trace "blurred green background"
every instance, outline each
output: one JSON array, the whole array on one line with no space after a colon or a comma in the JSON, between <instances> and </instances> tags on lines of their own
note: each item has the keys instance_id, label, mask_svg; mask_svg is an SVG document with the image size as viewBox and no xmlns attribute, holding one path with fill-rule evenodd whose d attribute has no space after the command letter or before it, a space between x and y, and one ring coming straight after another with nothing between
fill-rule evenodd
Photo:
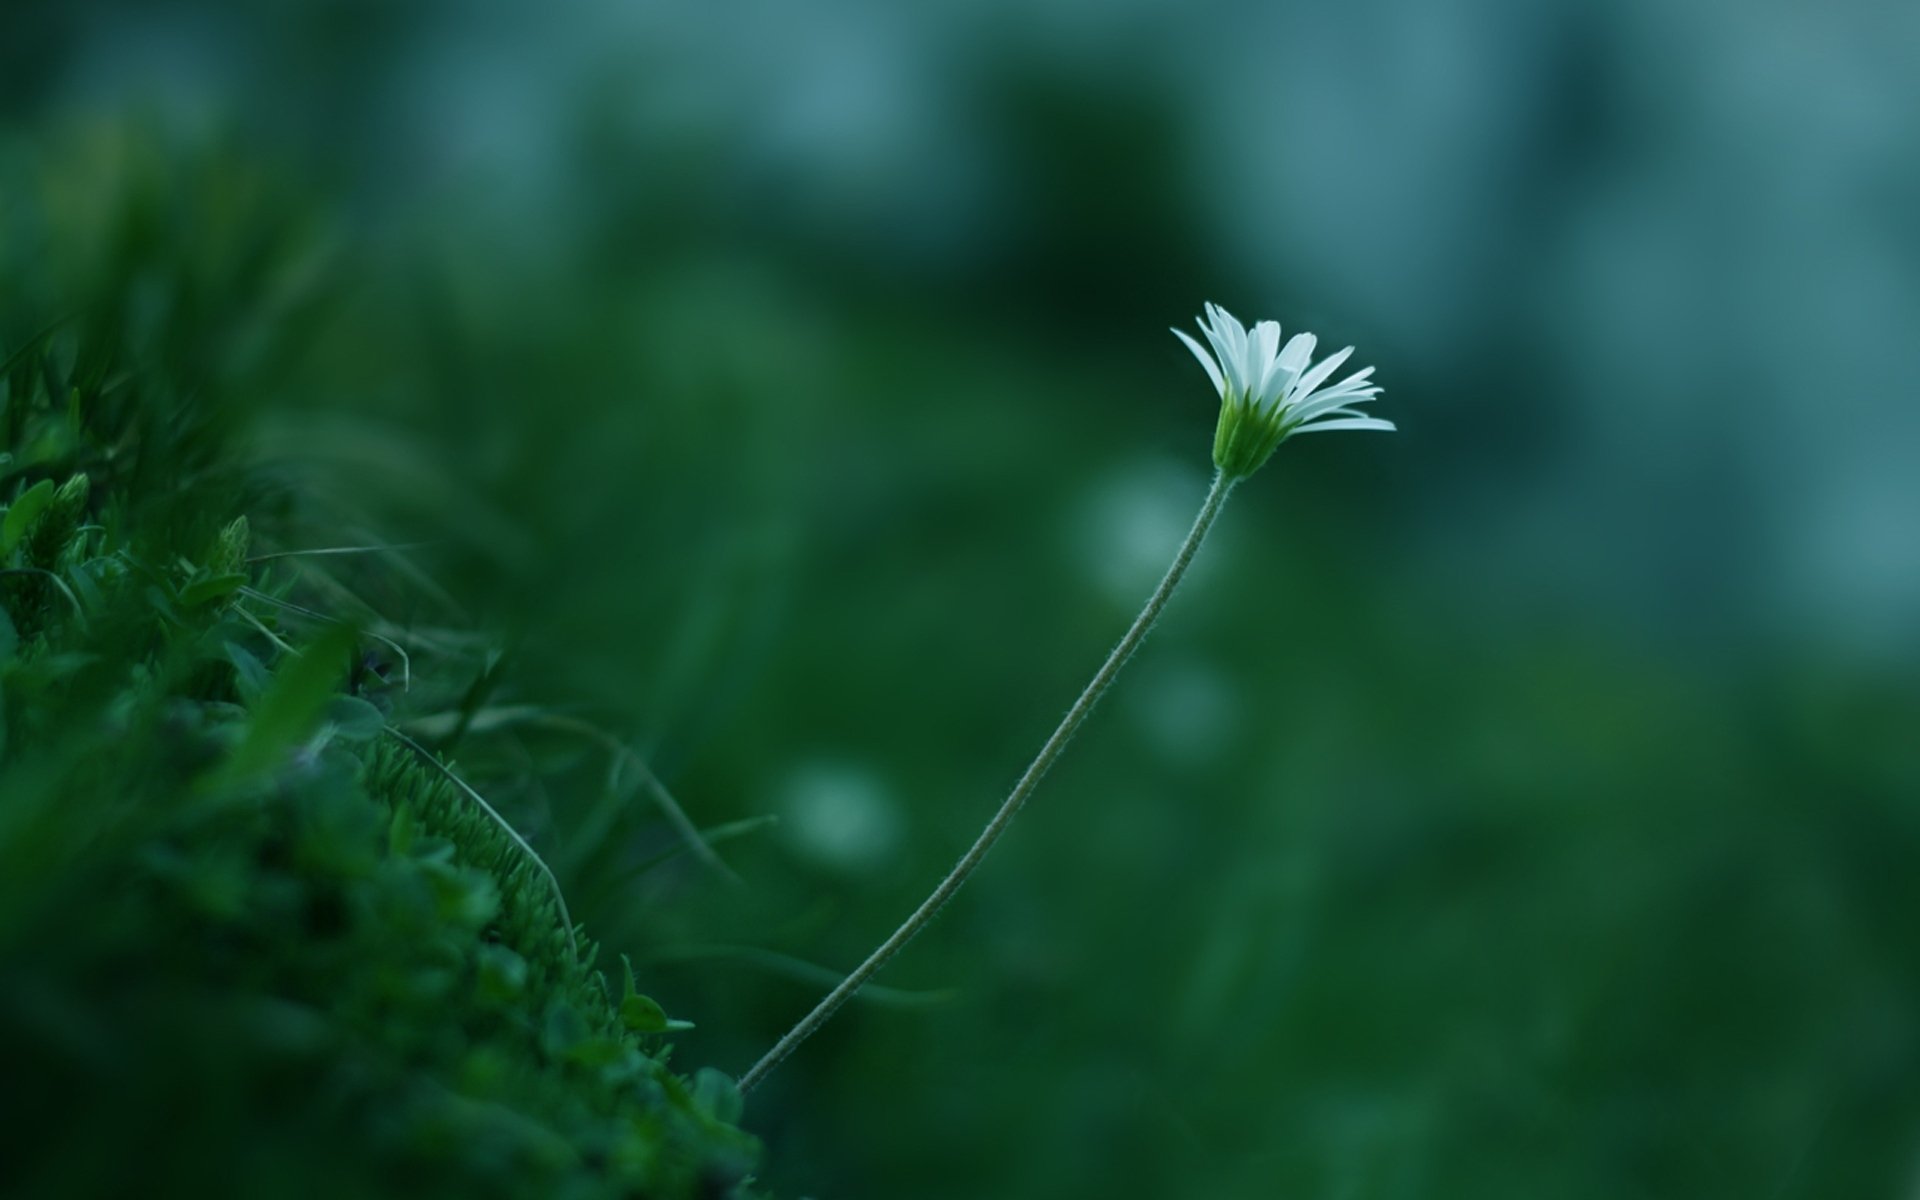
<instances>
[{"instance_id":1,"label":"blurred green background","mask_svg":"<svg viewBox=\"0 0 1920 1200\"><path fill-rule=\"evenodd\" d=\"M745 1123L768 1143L762 1178L782 1196L1818 1197L1911 1195L1920 1177L1920 541L1917 537L1920 11L1898 5L1364 0L1360 3L453 3L11 0L0 15L4 206L49 208L75 274L126 203L213 258L234 204L281 205L306 233L300 305L262 296L259 316L299 326L257 393L256 452L315 498L314 540L426 541L386 601L499 632L505 667L494 702L564 709L630 740L701 827L774 817L719 845L744 887L686 857L641 873L676 837L651 809L556 802L606 766L576 746L501 743L491 764L500 800L563 872L578 918L641 967L667 1010L698 1018L675 1062L740 1071L909 910L971 838L1144 598L1205 490L1215 397L1173 336L1207 300L1360 348L1400 434L1296 440L1242 491L1153 641L974 884L881 981L752 1097Z\"/></svg>"}]
</instances>

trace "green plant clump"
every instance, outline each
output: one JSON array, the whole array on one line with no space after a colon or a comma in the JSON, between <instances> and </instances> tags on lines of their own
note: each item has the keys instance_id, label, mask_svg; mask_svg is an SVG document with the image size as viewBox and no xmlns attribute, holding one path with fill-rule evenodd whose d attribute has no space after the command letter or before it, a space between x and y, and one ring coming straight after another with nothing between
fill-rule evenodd
<instances>
[{"instance_id":1,"label":"green plant clump","mask_svg":"<svg viewBox=\"0 0 1920 1200\"><path fill-rule=\"evenodd\" d=\"M678 1027L624 975L611 988L543 864L445 767L391 726L391 662L381 643L339 623L286 619L265 564L250 566L247 509L271 497L234 449L231 413L197 395L191 355L146 354L121 322L86 314L0 347L0 981L0 1169L8 1195L205 1195L724 1196L745 1194L757 1145L735 1127L739 1095L720 1073L675 1074L662 1036Z\"/></svg>"}]
</instances>

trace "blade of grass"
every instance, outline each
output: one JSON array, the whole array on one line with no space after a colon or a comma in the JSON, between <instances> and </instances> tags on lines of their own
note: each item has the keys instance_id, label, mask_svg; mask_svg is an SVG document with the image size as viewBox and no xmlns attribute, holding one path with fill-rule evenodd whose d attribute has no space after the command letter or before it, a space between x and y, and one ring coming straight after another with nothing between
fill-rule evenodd
<instances>
[{"instance_id":1,"label":"blade of grass","mask_svg":"<svg viewBox=\"0 0 1920 1200\"><path fill-rule=\"evenodd\" d=\"M566 931L570 948L577 958L578 943L568 907L558 879L545 861L505 818L477 791L427 749L398 729L388 726L386 732L411 750L424 762L436 770L484 811L542 873L549 885Z\"/></svg>"},{"instance_id":2,"label":"blade of grass","mask_svg":"<svg viewBox=\"0 0 1920 1200\"><path fill-rule=\"evenodd\" d=\"M727 944L673 946L650 953L641 959L643 965L698 961L732 961L744 963L810 985L832 985L842 977L843 972L796 957L758 947ZM856 1000L892 1008L926 1008L950 1003L961 994L957 988L913 990L870 984L858 994Z\"/></svg>"},{"instance_id":3,"label":"blade of grass","mask_svg":"<svg viewBox=\"0 0 1920 1200\"><path fill-rule=\"evenodd\" d=\"M243 586L237 590L243 596L316 621L332 622L337 619L325 614L275 597L251 587ZM400 658L403 669L403 690L410 690L411 678L411 657L404 648L395 640L375 632L365 631L365 635L393 650Z\"/></svg>"},{"instance_id":4,"label":"blade of grass","mask_svg":"<svg viewBox=\"0 0 1920 1200\"><path fill-rule=\"evenodd\" d=\"M700 831L642 756L605 729L581 718L555 713L529 704L481 709L473 715L467 727L472 732L493 732L513 726L537 727L587 738L607 750L616 761L637 770L641 783L686 845L703 863L738 886L745 882L704 840ZM407 728L424 737L437 737L456 727L458 712L429 714L406 722Z\"/></svg>"}]
</instances>

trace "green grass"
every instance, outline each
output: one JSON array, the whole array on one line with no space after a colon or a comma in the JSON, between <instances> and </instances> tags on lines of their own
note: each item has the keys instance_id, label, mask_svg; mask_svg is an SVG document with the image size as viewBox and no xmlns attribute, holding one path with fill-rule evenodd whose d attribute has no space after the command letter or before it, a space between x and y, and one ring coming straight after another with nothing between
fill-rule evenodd
<instances>
[{"instance_id":1,"label":"green grass","mask_svg":"<svg viewBox=\"0 0 1920 1200\"><path fill-rule=\"evenodd\" d=\"M10 290L0 314L0 924L0 1151L11 1195L281 1195L718 1196L746 1194L758 1146L735 1126L740 1100L725 1075L676 1070L666 1035L682 1029L619 968L610 982L545 862L441 753L457 745L457 728L428 747L394 722L477 702L475 654L418 652L421 640L349 603L354 575L397 575L376 556L300 561L251 553L256 532L282 536L292 512L315 518L298 489L260 464L247 437L265 367L301 325L261 322L304 241L286 196L250 203L259 180L225 167L183 180L138 173L118 199L95 196L94 229L63 228L58 172L41 177L49 207L11 212ZM185 223L191 204L225 200L229 224ZM213 228L225 247L179 235Z\"/></svg>"}]
</instances>

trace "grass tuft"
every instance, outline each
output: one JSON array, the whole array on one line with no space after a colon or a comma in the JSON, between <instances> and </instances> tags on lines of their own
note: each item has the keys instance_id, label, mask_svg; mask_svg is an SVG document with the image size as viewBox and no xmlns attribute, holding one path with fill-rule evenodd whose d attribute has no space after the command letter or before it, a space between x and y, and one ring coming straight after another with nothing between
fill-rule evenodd
<instances>
[{"instance_id":1,"label":"grass tuft","mask_svg":"<svg viewBox=\"0 0 1920 1200\"><path fill-rule=\"evenodd\" d=\"M338 620L292 600L252 542L302 499L251 464L245 436L256 367L273 359L276 328L259 325L248 288L273 288L276 255L299 238L246 205L256 185L216 176L179 185L220 202L235 255L171 240L193 220L158 179L135 179L120 202L90 191L89 210L123 237L118 257L88 254L94 276L68 318L50 324L22 298L61 290L45 281L0 301L0 1049L10 1083L0 1101L0 1153L13 1195L745 1196L758 1146L736 1127L739 1098L723 1075L675 1073L666 1036L681 1029L625 970L616 996L546 863L510 822L429 750L394 728L384 662L399 661L403 695L415 662L383 621ZM458 690L459 660L422 654L429 691Z\"/></svg>"}]
</instances>

